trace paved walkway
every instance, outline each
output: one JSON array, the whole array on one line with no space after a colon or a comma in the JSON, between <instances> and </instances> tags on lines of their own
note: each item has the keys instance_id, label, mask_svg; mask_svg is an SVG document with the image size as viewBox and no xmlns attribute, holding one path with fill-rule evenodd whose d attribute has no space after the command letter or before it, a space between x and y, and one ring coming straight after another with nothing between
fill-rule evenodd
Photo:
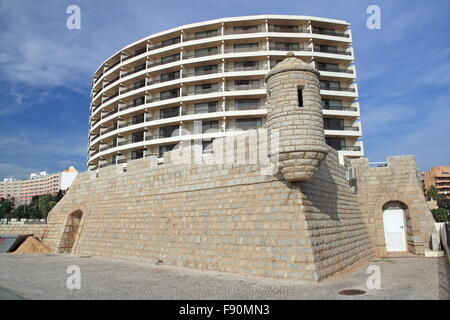
<instances>
[{"instance_id":1,"label":"paved walkway","mask_svg":"<svg viewBox=\"0 0 450 320\"><path fill-rule=\"evenodd\" d=\"M100 258L53 254L26 255L0 254L0 299L16 299L20 297L27 299L235 299L239 300L252 299L425 299L450 299L450 270L448 262L445 258L407 258L375 259L365 264L361 264L343 273L324 280L318 284L298 281L266 279L215 272L203 271L159 265L153 265ZM72 265L79 266L81 273L81 289L68 290L66 283L68 277L67 268ZM366 268L370 265L379 266L381 274L381 289L368 289L366 283L369 276ZM367 291L363 296L344 296L337 293L343 289L359 289Z\"/></svg>"}]
</instances>

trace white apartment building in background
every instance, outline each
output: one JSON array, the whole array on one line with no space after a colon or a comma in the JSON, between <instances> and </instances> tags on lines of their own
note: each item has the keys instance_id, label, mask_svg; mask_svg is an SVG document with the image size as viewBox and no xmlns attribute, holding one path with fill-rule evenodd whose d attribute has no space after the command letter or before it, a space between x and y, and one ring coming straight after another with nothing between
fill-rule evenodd
<instances>
[{"instance_id":1,"label":"white apartment building in background","mask_svg":"<svg viewBox=\"0 0 450 320\"><path fill-rule=\"evenodd\" d=\"M14 198L14 203L15 207L25 204L29 204L34 196L45 194L55 194L60 190L66 191L75 179L78 173L76 169L72 166L71 166L61 172L53 174L49 174L45 171L37 173L31 173L29 179L19 180L11 178L7 178L0 182L0 197L7 199Z\"/></svg>"},{"instance_id":2,"label":"white apartment building in background","mask_svg":"<svg viewBox=\"0 0 450 320\"><path fill-rule=\"evenodd\" d=\"M282 15L257 15L213 20L185 25L148 36L127 46L106 60L94 74L91 93L89 142L87 163L90 170L155 154L160 157L186 139L202 139L205 151L209 149L214 138L236 134L240 131L264 126L266 116L266 92L264 77L267 72L286 57L286 53L291 51L298 57L312 64L320 71L321 91L326 139L328 144L338 150L341 155L352 157L363 157L363 148L357 85L351 31L346 21L315 17ZM202 132L194 134L194 121L202 121Z\"/></svg>"}]
</instances>

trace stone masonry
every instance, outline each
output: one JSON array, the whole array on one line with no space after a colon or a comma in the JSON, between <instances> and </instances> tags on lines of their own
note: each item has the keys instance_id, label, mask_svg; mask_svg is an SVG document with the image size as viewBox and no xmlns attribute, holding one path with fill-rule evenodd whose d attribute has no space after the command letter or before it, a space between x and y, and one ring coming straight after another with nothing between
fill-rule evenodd
<instances>
[{"instance_id":1,"label":"stone masonry","mask_svg":"<svg viewBox=\"0 0 450 320\"><path fill-rule=\"evenodd\" d=\"M405 218L406 236L408 251L415 254L423 255L426 248L428 248L429 236L434 230L434 220L422 191L414 157L410 155L406 156L388 157L387 166L370 168L368 159L352 159L351 164L356 168L358 196L360 207L368 228L373 247L377 256L386 256L393 255L386 252L382 211L383 205L392 201L397 201L403 203L405 210Z\"/></svg>"},{"instance_id":2,"label":"stone masonry","mask_svg":"<svg viewBox=\"0 0 450 320\"><path fill-rule=\"evenodd\" d=\"M273 140L271 135L275 133L279 136L276 150L269 144L269 158L277 154L280 162L280 172L287 181L308 181L318 169L320 161L324 158L328 150L325 140L320 92L319 73L315 68L299 59L295 58L290 51L287 58L267 73L266 78L268 97L267 105L268 107L267 124L269 135L269 142Z\"/></svg>"},{"instance_id":3,"label":"stone masonry","mask_svg":"<svg viewBox=\"0 0 450 320\"><path fill-rule=\"evenodd\" d=\"M42 240L56 251L69 251L73 253L139 261L155 264L161 263L199 269L232 272L257 276L318 281L343 269L356 262L368 259L375 254L383 257L383 227L380 215L383 205L390 201L401 201L407 207L408 249L411 253L422 254L433 224L419 185L415 178L415 163L413 157L390 157L386 168L369 168L366 159L340 162L337 151L324 144L321 109L318 99L318 71L292 56L275 67L268 78L269 97L267 135L273 138L275 130L279 130L280 170L274 173L262 173L262 160L249 164L241 164L237 159L262 150L246 148L240 154L233 145L230 153L229 137L213 141L213 155L202 155L210 161L178 161L180 153L189 160L197 146L190 146L164 153L164 164L152 156L121 164L79 174L65 196L51 211ZM348 170L352 165L356 170L356 180L348 178ZM229 161L222 163L214 160L224 153ZM299 87L303 90L303 108L297 96ZM269 146L269 156L273 162L274 144ZM65 241L72 233L74 237L69 247ZM0 226L0 235L9 232Z\"/></svg>"}]
</instances>

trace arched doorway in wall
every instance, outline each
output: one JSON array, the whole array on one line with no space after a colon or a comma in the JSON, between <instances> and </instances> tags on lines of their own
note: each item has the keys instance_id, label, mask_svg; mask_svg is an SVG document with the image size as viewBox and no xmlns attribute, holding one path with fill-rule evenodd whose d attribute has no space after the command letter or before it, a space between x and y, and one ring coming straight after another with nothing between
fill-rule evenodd
<instances>
[{"instance_id":1,"label":"arched doorway in wall","mask_svg":"<svg viewBox=\"0 0 450 320\"><path fill-rule=\"evenodd\" d=\"M78 232L81 219L83 214L81 210L78 210L71 213L68 217L65 224L59 248L60 253L67 252L65 253L70 253L75 242L76 238Z\"/></svg>"},{"instance_id":2,"label":"arched doorway in wall","mask_svg":"<svg viewBox=\"0 0 450 320\"><path fill-rule=\"evenodd\" d=\"M386 252L398 252L407 251L406 217L406 213L407 207L404 203L397 201L391 201L386 203L383 207L383 216L384 236L386 248Z\"/></svg>"}]
</instances>

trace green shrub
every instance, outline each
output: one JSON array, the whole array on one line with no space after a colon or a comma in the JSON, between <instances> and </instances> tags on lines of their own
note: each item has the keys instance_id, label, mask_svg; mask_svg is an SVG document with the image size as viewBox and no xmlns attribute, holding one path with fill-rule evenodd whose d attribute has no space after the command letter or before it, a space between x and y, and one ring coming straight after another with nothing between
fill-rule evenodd
<instances>
[{"instance_id":1,"label":"green shrub","mask_svg":"<svg viewBox=\"0 0 450 320\"><path fill-rule=\"evenodd\" d=\"M437 208L439 209L432 209L431 211L436 222L448 222L448 216L446 210L442 208Z\"/></svg>"}]
</instances>

